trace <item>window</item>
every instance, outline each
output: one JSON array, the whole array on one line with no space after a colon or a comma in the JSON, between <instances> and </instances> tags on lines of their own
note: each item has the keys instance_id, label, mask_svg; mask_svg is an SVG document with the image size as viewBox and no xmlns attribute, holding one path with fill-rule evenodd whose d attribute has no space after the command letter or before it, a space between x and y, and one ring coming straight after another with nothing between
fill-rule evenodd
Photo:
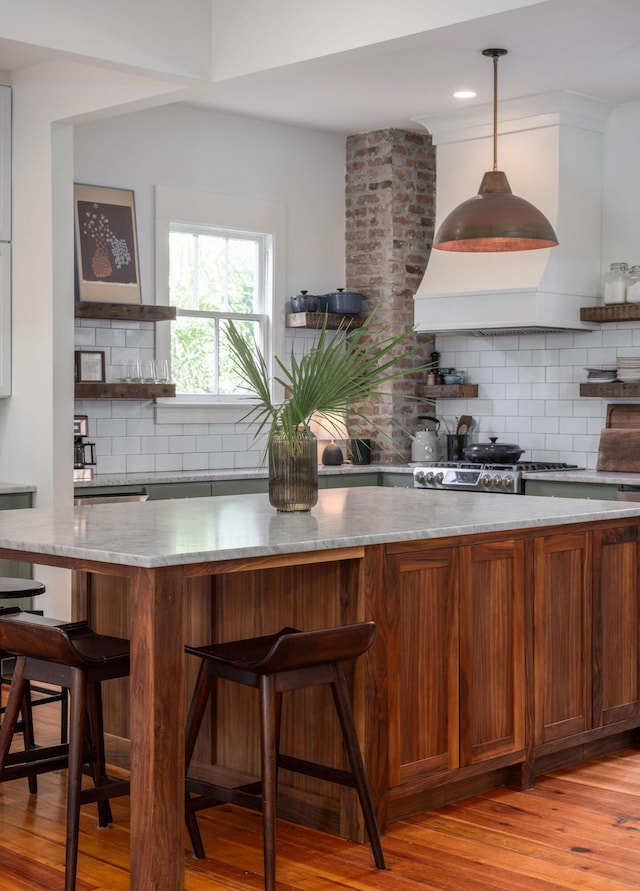
<instances>
[{"instance_id":1,"label":"window","mask_svg":"<svg viewBox=\"0 0 640 891\"><path fill-rule=\"evenodd\" d=\"M171 333L171 367L177 393L197 398L215 396L221 401L247 396L234 372L226 342L226 322L231 318L250 343L254 339L264 354L268 354L268 295L270 278L271 238L265 234L242 233L171 223L169 239L169 301L177 310L177 318Z\"/></svg>"},{"instance_id":2,"label":"window","mask_svg":"<svg viewBox=\"0 0 640 891\"><path fill-rule=\"evenodd\" d=\"M163 186L156 186L156 299L158 303L177 306L177 321L156 323L156 355L170 360L177 393L176 399L157 399L156 404L156 423L237 422L247 413L247 391L238 387L225 345L225 325L230 318L249 338L254 336L269 365L284 349L285 259L285 211L283 206L273 202ZM283 398L277 391L274 398Z\"/></svg>"}]
</instances>

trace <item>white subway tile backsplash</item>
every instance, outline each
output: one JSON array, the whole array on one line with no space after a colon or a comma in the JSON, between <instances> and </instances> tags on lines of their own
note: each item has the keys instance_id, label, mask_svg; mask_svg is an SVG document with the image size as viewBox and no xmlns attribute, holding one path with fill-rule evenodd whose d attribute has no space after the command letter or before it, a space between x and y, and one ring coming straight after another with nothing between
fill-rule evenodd
<instances>
[{"instance_id":1,"label":"white subway tile backsplash","mask_svg":"<svg viewBox=\"0 0 640 891\"><path fill-rule=\"evenodd\" d=\"M169 436L158 435L156 436L152 435L150 436L142 436L140 439L140 451L144 454L165 454L169 453Z\"/></svg>"},{"instance_id":2,"label":"white subway tile backsplash","mask_svg":"<svg viewBox=\"0 0 640 891\"><path fill-rule=\"evenodd\" d=\"M586 434L587 430L587 418L561 417L559 420L559 432L562 434Z\"/></svg>"},{"instance_id":3,"label":"white subway tile backsplash","mask_svg":"<svg viewBox=\"0 0 640 891\"><path fill-rule=\"evenodd\" d=\"M204 453L184 453L182 457L184 470L209 470L209 465L208 454L203 452Z\"/></svg>"},{"instance_id":4,"label":"white subway tile backsplash","mask_svg":"<svg viewBox=\"0 0 640 891\"><path fill-rule=\"evenodd\" d=\"M526 400L531 399L532 395L532 385L527 383L515 383L511 384L507 384L505 395L507 399L513 399L517 400L521 399Z\"/></svg>"},{"instance_id":5,"label":"white subway tile backsplash","mask_svg":"<svg viewBox=\"0 0 640 891\"><path fill-rule=\"evenodd\" d=\"M126 473L146 473L155 471L155 465L154 456L150 455L131 454L126 456Z\"/></svg>"},{"instance_id":6,"label":"white subway tile backsplash","mask_svg":"<svg viewBox=\"0 0 640 891\"><path fill-rule=\"evenodd\" d=\"M139 454L141 451L141 441L139 437L123 436L115 436L111 438L112 446L112 455L122 454L126 455L131 454Z\"/></svg>"},{"instance_id":7,"label":"white subway tile backsplash","mask_svg":"<svg viewBox=\"0 0 640 891\"><path fill-rule=\"evenodd\" d=\"M125 455L119 455L115 456L104 456L100 458L98 465L98 471L102 474L122 474L127 472L127 459Z\"/></svg>"},{"instance_id":8,"label":"white subway tile backsplash","mask_svg":"<svg viewBox=\"0 0 640 891\"><path fill-rule=\"evenodd\" d=\"M109 436L114 437L125 437L127 432L126 425L126 421L122 419L102 418L97 418L97 426L95 435L103 437Z\"/></svg>"},{"instance_id":9,"label":"white subway tile backsplash","mask_svg":"<svg viewBox=\"0 0 640 891\"><path fill-rule=\"evenodd\" d=\"M183 470L183 462L181 454L157 454L155 457L155 470L161 472L170 472Z\"/></svg>"},{"instance_id":10,"label":"white subway tile backsplash","mask_svg":"<svg viewBox=\"0 0 640 891\"><path fill-rule=\"evenodd\" d=\"M556 383L543 383L532 383L532 397L537 400L543 400L558 399L558 391L559 385Z\"/></svg>"},{"instance_id":11,"label":"white subway tile backsplash","mask_svg":"<svg viewBox=\"0 0 640 891\"><path fill-rule=\"evenodd\" d=\"M194 453L195 451L195 436L169 436L169 452Z\"/></svg>"},{"instance_id":12,"label":"white subway tile backsplash","mask_svg":"<svg viewBox=\"0 0 640 891\"><path fill-rule=\"evenodd\" d=\"M442 367L454 366L465 372L465 380L478 385L478 399L439 400L433 408L433 414L443 414L451 428L461 414L471 414L477 421L476 439L494 435L517 442L528 450L524 457L534 460L559 460L595 468L600 432L605 423L608 399L581 397L579 389L587 374L584 368L615 364L617 355L640 353L640 323L619 323L588 332L490 337L437 336L435 345ZM77 400L75 412L88 415L90 439L96 443L98 473L112 473L247 468L260 466L264 450L264 436L254 441L255 426L247 423L155 425L155 404L149 400ZM98 320L76 321L76 348L104 348L109 372L112 367L133 358L153 358L155 326L150 323ZM285 332L286 355L293 349L298 358L316 340L316 332Z\"/></svg>"}]
</instances>

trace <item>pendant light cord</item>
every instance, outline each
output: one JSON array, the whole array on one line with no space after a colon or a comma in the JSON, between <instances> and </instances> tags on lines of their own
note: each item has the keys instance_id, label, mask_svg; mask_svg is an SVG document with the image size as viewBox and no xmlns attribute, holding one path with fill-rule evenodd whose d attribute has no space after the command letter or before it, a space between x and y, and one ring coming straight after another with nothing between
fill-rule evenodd
<instances>
[{"instance_id":1,"label":"pendant light cord","mask_svg":"<svg viewBox=\"0 0 640 891\"><path fill-rule=\"evenodd\" d=\"M493 169L495 172L498 168L497 163L497 97L498 75L498 63L499 55L495 54L493 56L493 69L494 73L493 90Z\"/></svg>"},{"instance_id":2,"label":"pendant light cord","mask_svg":"<svg viewBox=\"0 0 640 891\"><path fill-rule=\"evenodd\" d=\"M492 57L493 61L494 76L493 81L493 171L498 171L497 158L497 111L498 89L498 61L500 57L506 55L508 51L504 49L491 48L482 51L482 55Z\"/></svg>"}]
</instances>

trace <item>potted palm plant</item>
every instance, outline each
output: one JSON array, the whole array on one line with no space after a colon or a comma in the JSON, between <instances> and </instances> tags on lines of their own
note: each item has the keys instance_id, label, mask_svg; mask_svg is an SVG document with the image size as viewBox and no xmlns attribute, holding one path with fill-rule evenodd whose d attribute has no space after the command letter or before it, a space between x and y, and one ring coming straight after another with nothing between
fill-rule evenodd
<instances>
[{"instance_id":1,"label":"potted palm plant","mask_svg":"<svg viewBox=\"0 0 640 891\"><path fill-rule=\"evenodd\" d=\"M369 315L360 328L349 331L346 338L328 336L325 322L311 348L299 360L292 352L288 368L277 356L273 379L284 388L285 399L275 403L272 396L272 381L265 358L254 343L249 343L230 320L228 327L228 336L233 364L244 386L257 400L244 418L257 424L256 436L266 434L265 456L269 458L269 493L271 504L281 511L308 510L317 502L317 442L310 425L311 418L330 432L338 419L346 425L348 432L353 424L363 425L382 436L386 435L358 406L365 400L388 394L388 385L397 378L423 370L426 366L417 368L399 361L419 351L419 346L405 347L414 330L394 334L388 325L374 327L375 312Z\"/></svg>"}]
</instances>

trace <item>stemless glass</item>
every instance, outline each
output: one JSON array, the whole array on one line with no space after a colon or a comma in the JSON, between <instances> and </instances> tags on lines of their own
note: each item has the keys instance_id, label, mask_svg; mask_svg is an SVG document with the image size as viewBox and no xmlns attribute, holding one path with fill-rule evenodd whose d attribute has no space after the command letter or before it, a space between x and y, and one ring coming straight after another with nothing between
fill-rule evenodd
<instances>
[{"instance_id":1,"label":"stemless glass","mask_svg":"<svg viewBox=\"0 0 640 891\"><path fill-rule=\"evenodd\" d=\"M140 378L143 383L154 383L156 378L155 365L155 360L150 359L140 361Z\"/></svg>"},{"instance_id":2,"label":"stemless glass","mask_svg":"<svg viewBox=\"0 0 640 891\"><path fill-rule=\"evenodd\" d=\"M155 383L165 383L169 381L169 374L168 359L155 359Z\"/></svg>"},{"instance_id":3,"label":"stemless glass","mask_svg":"<svg viewBox=\"0 0 640 891\"><path fill-rule=\"evenodd\" d=\"M133 360L129 360L127 363L126 372L126 378L127 382L135 383L140 382L141 376L140 367L140 363L138 359Z\"/></svg>"}]
</instances>

